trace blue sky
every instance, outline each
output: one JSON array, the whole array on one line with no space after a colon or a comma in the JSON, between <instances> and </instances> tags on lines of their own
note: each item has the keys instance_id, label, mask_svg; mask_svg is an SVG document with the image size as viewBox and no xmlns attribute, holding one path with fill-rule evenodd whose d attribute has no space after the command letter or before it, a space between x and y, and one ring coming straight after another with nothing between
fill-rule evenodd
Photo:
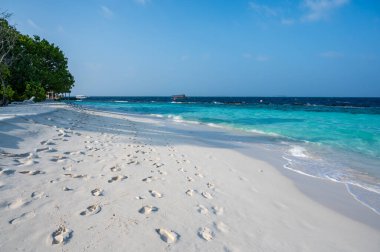
<instances>
[{"instance_id":1,"label":"blue sky","mask_svg":"<svg viewBox=\"0 0 380 252\"><path fill-rule=\"evenodd\" d=\"M292 1L190 0L139 0L85 1L1 0L0 8L13 13L12 21L20 31L31 35L37 34L60 46L69 60L69 67L77 82L72 94L133 96L146 95L170 95L180 93L195 96L281 96L380 96L380 0L296 0Z\"/></svg>"}]
</instances>

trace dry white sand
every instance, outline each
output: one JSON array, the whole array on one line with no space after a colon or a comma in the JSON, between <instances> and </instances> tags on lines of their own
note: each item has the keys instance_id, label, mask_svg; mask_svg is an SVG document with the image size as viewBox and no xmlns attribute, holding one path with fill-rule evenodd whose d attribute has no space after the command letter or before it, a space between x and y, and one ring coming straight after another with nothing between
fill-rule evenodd
<instances>
[{"instance_id":1,"label":"dry white sand","mask_svg":"<svg viewBox=\"0 0 380 252\"><path fill-rule=\"evenodd\" d=\"M85 111L63 105L43 104L0 108L0 251L229 251L380 251L380 234L379 230L340 213L308 197L297 188L294 183L269 164L244 154L238 144L209 138L201 127L177 125L167 120L127 116L101 112Z\"/></svg>"}]
</instances>

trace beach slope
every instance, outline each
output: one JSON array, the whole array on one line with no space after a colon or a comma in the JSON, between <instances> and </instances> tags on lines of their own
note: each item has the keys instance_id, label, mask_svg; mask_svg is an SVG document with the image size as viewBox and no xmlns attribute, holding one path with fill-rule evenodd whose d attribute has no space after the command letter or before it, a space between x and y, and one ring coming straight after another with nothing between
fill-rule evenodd
<instances>
[{"instance_id":1,"label":"beach slope","mask_svg":"<svg viewBox=\"0 0 380 252\"><path fill-rule=\"evenodd\" d=\"M215 132L199 125L182 126L168 120L124 115L82 109L62 104L25 105L1 109L0 118L0 251L164 251L168 250L179 251L380 251L380 230L345 215L307 196L287 177L274 167L258 158L244 154L244 145L228 139L233 137L222 131Z\"/></svg>"}]
</instances>

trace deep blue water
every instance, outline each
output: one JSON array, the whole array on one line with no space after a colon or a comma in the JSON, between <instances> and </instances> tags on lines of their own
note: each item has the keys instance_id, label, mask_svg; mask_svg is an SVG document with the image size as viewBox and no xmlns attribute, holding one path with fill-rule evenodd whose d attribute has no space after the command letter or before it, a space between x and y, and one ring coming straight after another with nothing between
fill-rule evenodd
<instances>
[{"instance_id":1,"label":"deep blue water","mask_svg":"<svg viewBox=\"0 0 380 252\"><path fill-rule=\"evenodd\" d=\"M348 189L355 197L375 211L380 212L380 98L311 98L289 97L191 97L182 102L173 103L170 97L90 97L74 104L103 110L166 117L176 121L189 121L207 124L211 126L226 127L263 135L269 138L274 147L281 146L284 159L286 163L283 167L305 174L345 183Z\"/></svg>"}]
</instances>

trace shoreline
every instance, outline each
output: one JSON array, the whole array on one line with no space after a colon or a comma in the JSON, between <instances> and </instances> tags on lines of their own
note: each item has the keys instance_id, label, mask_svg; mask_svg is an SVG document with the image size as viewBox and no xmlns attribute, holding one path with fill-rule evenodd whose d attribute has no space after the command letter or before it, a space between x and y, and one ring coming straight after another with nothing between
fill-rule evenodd
<instances>
[{"instance_id":1,"label":"shoreline","mask_svg":"<svg viewBox=\"0 0 380 252\"><path fill-rule=\"evenodd\" d=\"M171 246L174 250L213 250L228 249L232 251L253 248L270 251L279 249L289 251L300 249L309 251L328 250L358 250L375 251L380 248L380 217L353 199L344 188L327 181L318 181L287 170L280 166L280 157L273 157L256 142L249 141L242 143L238 140L245 137L229 131L204 126L186 125L163 119L141 117L87 109L80 109L66 105L61 105L47 113L0 120L0 136L8 141L8 147L0 146L8 153L32 151L46 140L54 142L50 147L57 151L49 154L49 147L39 147L48 149L38 152L38 157L33 156L27 160L30 164L16 164L9 155L0 158L8 162L7 168L1 167L0 190L8 193L0 198L0 207L4 220L0 223L1 233L0 248L9 249L18 247L11 242L19 239L27 231L34 228L8 224L14 217L21 218L24 224L39 220L58 203L63 213L47 217L51 222L43 221L46 227L27 239L36 248L45 249L55 246L73 248L88 246L99 250L111 242L115 242L112 246L116 251L125 248L126 243L107 234L93 246L83 227L93 223L93 229L99 232L103 228L92 221L99 221L106 226L110 219L120 216L116 226L110 226L112 232L126 232L129 236L123 237L133 243L132 249L148 250L152 248ZM104 188L104 196L97 199L101 208L98 213L85 217L78 215L78 203L83 207L83 202L92 202L93 197L86 192L96 186ZM66 237L72 241L56 245L41 240L48 240L62 218L66 228L74 231ZM137 211L144 204L134 198L145 191L144 200L155 204L159 210L145 217ZM28 186L32 188L40 188L47 197L42 196L38 199L26 200L27 192L17 196L20 187ZM177 237L170 246L155 231L163 226L171 226L173 232L170 237ZM30 176L17 173L25 169L37 169L45 173ZM139 163L132 166L126 164L133 150ZM163 198L150 198L148 190L160 192ZM124 219L135 219L138 224L125 223L127 230L122 229ZM141 242L148 237L153 243L143 248ZM31 210L35 216L26 218L23 208ZM61 186L68 184L74 191L62 192ZM45 184L35 184L50 179L57 182ZM112 174L119 174L113 183ZM27 246L24 240L19 248ZM67 198L70 193L73 201ZM21 178L19 185L15 184Z\"/></svg>"},{"instance_id":2,"label":"shoreline","mask_svg":"<svg viewBox=\"0 0 380 252\"><path fill-rule=\"evenodd\" d=\"M367 192L376 194L380 197L378 193L371 190L362 185L351 182L338 181L330 178L313 175L297 170L298 169L284 167L289 164L285 162L281 163L281 158L287 160L282 153L276 153L277 155L282 157L276 160L273 158L266 158L270 156L270 154L265 152L264 159L286 176L294 181L297 185L302 185L302 183L297 183L298 175L300 175L300 179L305 176L313 179L317 181L322 180L320 184L324 184L323 182L328 185L329 183L338 184L337 186L333 185L331 187L339 188L343 185L347 194L355 201L376 214L376 215L380 217L380 213L374 208L358 198L355 194L350 191L349 186L356 187ZM185 124L191 127L191 125L203 127L208 127L212 130L217 130L230 132L234 135L243 137L246 136L248 137L252 135L257 136L259 139L267 137L276 136L278 135L257 131L247 130L209 123L176 118L176 116L171 116L167 117L155 114L146 115L142 114L131 114L110 110L105 110L87 107L76 104L70 104L68 105L95 112L111 113L118 115L130 117L143 118L162 120L166 120L174 123ZM359 214L354 218L357 220L362 220ZM349 217L353 215L346 212L342 212ZM296 173L297 175L288 175L287 170L291 173ZM371 221L366 220L365 223L373 225ZM258 156L250 155L255 159L260 159ZM380 222L375 226L380 227ZM345 211L345 207L339 211ZM253 141L249 144L255 144ZM319 183L315 182L313 183L317 184ZM315 192L313 197L315 198Z\"/></svg>"}]
</instances>

